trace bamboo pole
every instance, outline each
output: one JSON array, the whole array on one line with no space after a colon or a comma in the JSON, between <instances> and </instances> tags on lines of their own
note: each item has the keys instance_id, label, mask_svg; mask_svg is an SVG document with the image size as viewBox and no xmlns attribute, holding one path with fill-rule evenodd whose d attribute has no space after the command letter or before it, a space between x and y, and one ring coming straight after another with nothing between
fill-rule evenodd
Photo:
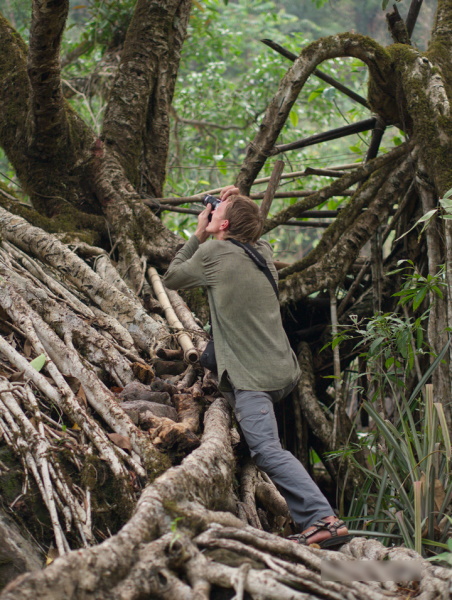
<instances>
[{"instance_id":1,"label":"bamboo pole","mask_svg":"<svg viewBox=\"0 0 452 600\"><path fill-rule=\"evenodd\" d=\"M340 428L341 422L341 416L345 409L344 404L344 400L342 391L341 370L340 361L339 344L335 344L333 350L334 372L334 378L335 396L332 437L332 447L336 447L337 442L341 434ZM337 291L334 287L329 290L330 296L331 330L333 342L338 333L337 303L337 299L336 295Z\"/></svg>"},{"instance_id":2,"label":"bamboo pole","mask_svg":"<svg viewBox=\"0 0 452 600\"><path fill-rule=\"evenodd\" d=\"M189 363L195 363L199 361L199 352L194 346L190 336L186 333L182 324L179 320L171 304L158 274L154 267L149 267L147 273L157 298L163 309L169 325L174 329L179 330L177 334L177 339L184 353L184 359Z\"/></svg>"},{"instance_id":3,"label":"bamboo pole","mask_svg":"<svg viewBox=\"0 0 452 600\"><path fill-rule=\"evenodd\" d=\"M176 206L188 203L200 203L208 191L204 193L191 196L181 197L169 197L158 199L142 199L141 201L152 209L158 209L167 210L166 206ZM315 194L319 190L294 190L292 191L279 191L274 194L274 198L303 198ZM265 192L256 192L248 195L248 197L254 200L263 199ZM347 189L336 195L341 196L350 196L354 194L356 190L352 189Z\"/></svg>"},{"instance_id":4,"label":"bamboo pole","mask_svg":"<svg viewBox=\"0 0 452 600\"><path fill-rule=\"evenodd\" d=\"M377 117L371 117L361 121L323 132L307 137L292 143L277 145L271 150L271 154L274 155L292 150L298 149L324 142L329 141L362 132L374 129L377 122Z\"/></svg>"},{"instance_id":5,"label":"bamboo pole","mask_svg":"<svg viewBox=\"0 0 452 600\"><path fill-rule=\"evenodd\" d=\"M406 19L406 26L410 39L413 32L423 1L424 0L412 0Z\"/></svg>"}]
</instances>

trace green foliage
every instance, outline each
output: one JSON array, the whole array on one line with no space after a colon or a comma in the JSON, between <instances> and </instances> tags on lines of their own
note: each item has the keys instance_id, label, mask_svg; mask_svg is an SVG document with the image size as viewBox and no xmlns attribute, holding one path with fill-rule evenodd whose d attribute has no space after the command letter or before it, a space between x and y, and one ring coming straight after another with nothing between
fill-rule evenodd
<instances>
[{"instance_id":1,"label":"green foliage","mask_svg":"<svg viewBox=\"0 0 452 600\"><path fill-rule=\"evenodd\" d=\"M406 379L415 366L415 357L427 351L424 345L424 337L423 322L428 316L428 310L422 315L416 319L412 318L401 317L391 313L379 314L368 320L363 328L355 319L355 333L360 339L356 346L368 349L360 355L366 359L367 369L378 382L373 400L376 400L378 394L383 400L387 393L392 393L398 388L404 388L406 384Z\"/></svg>"},{"instance_id":2,"label":"green foliage","mask_svg":"<svg viewBox=\"0 0 452 600\"><path fill-rule=\"evenodd\" d=\"M81 40L89 40L95 45L105 48L115 46L115 40L123 39L128 28L135 4L137 0L90 0L86 7L82 4L78 5L72 13L73 23L75 18L75 22L79 21L77 13L79 13L81 20L85 21L81 38ZM79 12L84 10L87 11L86 22L81 13Z\"/></svg>"},{"instance_id":3,"label":"green foliage","mask_svg":"<svg viewBox=\"0 0 452 600\"><path fill-rule=\"evenodd\" d=\"M360 356L366 360L368 375L372 377L374 392L372 402L379 398L382 403L387 394L396 395L406 388L407 379L411 374L420 356L431 353L425 341L424 326L430 311L429 305L420 315L416 316L418 310L430 294L443 298L442 288L446 287L444 266L440 267L437 274L424 277L416 269L412 260L403 260L398 263L399 268L388 273L388 276L403 273L404 282L400 291L392 296L399 298L398 305L405 310L402 315L395 313L380 313L363 322L359 321L356 315L351 315L352 327L342 328L334 338L324 346L334 348L346 340L357 339L355 349L361 350ZM409 316L406 311L408 306L415 316Z\"/></svg>"},{"instance_id":4,"label":"green foliage","mask_svg":"<svg viewBox=\"0 0 452 600\"><path fill-rule=\"evenodd\" d=\"M357 491L349 510L350 527L360 529L364 520L366 531L407 546L425 554L436 548L445 548L449 527L446 517L451 514L452 485L450 463L452 456L451 442L442 403L433 403L432 385L426 384L448 350L450 341L420 378L413 392L408 396L408 384L420 370L420 356L432 353L424 340L424 325L429 313L429 306L416 317L426 298L431 294L442 298L445 281L444 267L439 268L437 275L424 277L417 271L412 261L400 261L397 269L387 275L404 274L402 289L394 295L402 312L378 314L362 323L352 315L352 327L340 332L329 345L336 346L346 339L357 339L356 348L362 350L360 355L366 363L366 373L357 373L356 378L366 377L370 394L362 406L374 423L371 431L360 433L360 445L340 450L335 454L349 457L368 476L363 489ZM368 464L365 468L353 458L357 450L365 450ZM393 404L393 413L385 407L388 398ZM408 315L408 307L413 316Z\"/></svg>"},{"instance_id":5,"label":"green foliage","mask_svg":"<svg viewBox=\"0 0 452 600\"><path fill-rule=\"evenodd\" d=\"M446 287L445 274L445 266L440 266L438 273L434 275L429 274L425 277L420 274L411 260L400 260L397 265L407 264L412 271L410 274L404 276L405 281L401 290L392 296L400 298L399 304L403 306L411 303L413 311L417 310L423 302L430 292L439 298L443 298L442 288ZM387 274L389 275L403 271L405 269L401 268Z\"/></svg>"},{"instance_id":6,"label":"green foliage","mask_svg":"<svg viewBox=\"0 0 452 600\"><path fill-rule=\"evenodd\" d=\"M183 520L183 517L176 517L171 522L170 527L171 535L170 548L171 550L173 546L181 537L181 533L178 528L179 526L179 522Z\"/></svg>"},{"instance_id":7,"label":"green foliage","mask_svg":"<svg viewBox=\"0 0 452 600\"><path fill-rule=\"evenodd\" d=\"M434 548L446 548L445 543L449 534L450 525L445 518L451 514L452 483L450 475L451 443L442 403L434 403L430 385L424 402L414 395L407 400L402 394L396 402L397 411L392 422L382 417L371 402L364 403L364 408L375 422L375 430L367 436L370 450L369 468L365 470L368 479L362 489L358 491L349 511L351 529L365 521L365 532L377 532L392 540L396 539L423 555ZM429 377L423 377L423 386Z\"/></svg>"}]
</instances>

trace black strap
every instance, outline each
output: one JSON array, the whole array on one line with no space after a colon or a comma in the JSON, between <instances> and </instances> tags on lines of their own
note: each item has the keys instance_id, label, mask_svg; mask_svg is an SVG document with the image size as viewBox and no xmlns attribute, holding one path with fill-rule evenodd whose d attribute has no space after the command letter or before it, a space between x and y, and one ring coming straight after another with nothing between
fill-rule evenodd
<instances>
[{"instance_id":1,"label":"black strap","mask_svg":"<svg viewBox=\"0 0 452 600\"><path fill-rule=\"evenodd\" d=\"M249 257L253 260L260 270L264 273L271 284L278 299L279 297L279 293L277 285L275 280L269 268L265 259L254 247L247 243L243 243L231 238L226 239L231 242L235 245L241 247Z\"/></svg>"}]
</instances>

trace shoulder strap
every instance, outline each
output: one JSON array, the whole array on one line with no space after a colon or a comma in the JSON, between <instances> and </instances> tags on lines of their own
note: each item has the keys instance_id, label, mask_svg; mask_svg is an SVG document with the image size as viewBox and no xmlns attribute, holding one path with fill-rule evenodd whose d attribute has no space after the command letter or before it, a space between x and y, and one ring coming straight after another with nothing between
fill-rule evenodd
<instances>
[{"instance_id":1,"label":"shoulder strap","mask_svg":"<svg viewBox=\"0 0 452 600\"><path fill-rule=\"evenodd\" d=\"M247 243L243 243L236 240L232 238L227 238L227 241L229 241L235 245L241 247L249 257L253 260L260 270L264 273L271 284L278 299L279 297L279 291L275 280L269 268L265 259L254 247Z\"/></svg>"}]
</instances>

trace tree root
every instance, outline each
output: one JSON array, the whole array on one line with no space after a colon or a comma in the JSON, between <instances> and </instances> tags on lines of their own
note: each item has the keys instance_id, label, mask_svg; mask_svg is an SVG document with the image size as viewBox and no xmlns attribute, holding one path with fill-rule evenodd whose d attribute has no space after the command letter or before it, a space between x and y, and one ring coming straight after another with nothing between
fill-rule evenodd
<instances>
[{"instance_id":1,"label":"tree root","mask_svg":"<svg viewBox=\"0 0 452 600\"><path fill-rule=\"evenodd\" d=\"M167 335L162 323L154 320L146 313L139 302L117 290L113 293L110 285L101 278L79 257L53 236L38 228L30 225L23 219L0 208L0 232L5 239L37 257L45 263L55 267L63 276L92 301L96 305L108 314L112 315L127 329L137 345L144 350L148 350L152 341Z\"/></svg>"},{"instance_id":2,"label":"tree root","mask_svg":"<svg viewBox=\"0 0 452 600\"><path fill-rule=\"evenodd\" d=\"M333 423L321 409L315 394L315 386L312 362L312 355L309 346L306 342L300 343L299 362L303 375L299 381L298 388L302 413L306 419L313 434L318 441L317 450L322 455L333 450L332 442ZM363 483L363 474L348 457L325 460L325 466L332 476L339 481L346 481L344 490L347 497L352 498ZM342 433L342 443L347 444L351 429L350 423L347 430L344 422ZM347 470L347 477L337 477L339 472L343 473ZM360 460L359 454L355 454L355 460Z\"/></svg>"},{"instance_id":3,"label":"tree root","mask_svg":"<svg viewBox=\"0 0 452 600\"><path fill-rule=\"evenodd\" d=\"M44 571L30 574L12 584L3 593L2 600L27 600L51 597L55 600L84 598L137 600L145 595L157 598L208 599L216 588L234 589L237 598L249 594L252 598L314 599L387 600L388 596L399 597L400 589L373 582L340 582L325 580L320 574L322 560L353 561L364 557L379 560L400 558L395 549L387 549L377 542L357 539L346 545L340 553L305 547L242 523L229 513L220 512L227 498L231 497L231 471L232 453L229 436L229 413L226 402L218 399L206 414L205 430L201 446L185 459L181 465L169 470L144 491L134 515L122 530L100 546L72 553L58 559ZM423 561L424 570L420 586L425 592L434 590L437 599L446 600L452 576L449 570L436 567ZM411 551L401 550L404 557L420 558Z\"/></svg>"}]
</instances>

